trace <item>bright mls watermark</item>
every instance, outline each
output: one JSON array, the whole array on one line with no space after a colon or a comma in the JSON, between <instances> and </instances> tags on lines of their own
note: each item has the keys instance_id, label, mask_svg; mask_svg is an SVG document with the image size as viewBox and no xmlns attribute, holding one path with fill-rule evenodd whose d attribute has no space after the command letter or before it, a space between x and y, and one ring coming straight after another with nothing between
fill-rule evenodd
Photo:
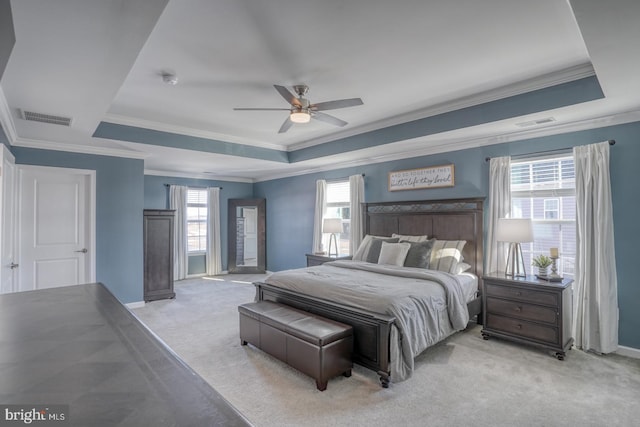
<instances>
[{"instance_id":1,"label":"bright mls watermark","mask_svg":"<svg viewBox=\"0 0 640 427\"><path fill-rule=\"evenodd\" d=\"M29 404L17 405L0 405L0 426L32 425L35 426L64 426L68 425L69 417L69 405L53 405Z\"/></svg>"}]
</instances>

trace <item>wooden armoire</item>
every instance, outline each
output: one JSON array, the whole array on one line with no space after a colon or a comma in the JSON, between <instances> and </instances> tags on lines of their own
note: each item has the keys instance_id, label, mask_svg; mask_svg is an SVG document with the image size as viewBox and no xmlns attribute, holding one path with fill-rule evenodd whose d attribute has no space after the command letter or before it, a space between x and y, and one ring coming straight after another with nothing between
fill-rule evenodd
<instances>
[{"instance_id":1,"label":"wooden armoire","mask_svg":"<svg viewBox=\"0 0 640 427\"><path fill-rule=\"evenodd\" d=\"M160 299L175 298L173 283L173 258L175 210L144 210L144 293L143 297L146 302Z\"/></svg>"}]
</instances>

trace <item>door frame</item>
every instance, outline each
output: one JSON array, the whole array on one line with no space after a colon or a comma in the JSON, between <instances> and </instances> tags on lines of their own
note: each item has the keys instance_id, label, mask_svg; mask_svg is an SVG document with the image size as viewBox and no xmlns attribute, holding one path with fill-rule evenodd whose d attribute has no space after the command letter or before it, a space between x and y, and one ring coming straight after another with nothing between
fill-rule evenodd
<instances>
[{"instance_id":1,"label":"door frame","mask_svg":"<svg viewBox=\"0 0 640 427\"><path fill-rule=\"evenodd\" d=\"M46 166L26 165L19 164L16 169L17 191L16 210L22 205L23 192L21 175L23 170L38 171L48 173L83 175L88 178L87 193L88 210L86 213L86 237L88 240L85 247L88 248L89 261L86 266L87 270L85 274L87 283L96 282L96 170ZM22 264L20 257L21 253L20 246L22 239L22 229L23 225L21 216L18 214L16 228L17 234L15 250L18 258L18 263ZM19 274L16 274L15 289L20 289Z\"/></svg>"},{"instance_id":2,"label":"door frame","mask_svg":"<svg viewBox=\"0 0 640 427\"><path fill-rule=\"evenodd\" d=\"M18 214L17 205L17 166L15 162L15 157L5 145L0 143L0 262L2 262L0 274L0 294L5 293L11 293L17 290L16 279L18 275L12 267L8 273L5 269L10 266L3 263L8 261L12 264L16 263L17 259L17 235L16 230ZM8 173L6 166L7 162L12 168L12 181L9 189L6 180ZM11 287L8 289L5 280L9 274L10 278ZM5 245L8 246L8 250L4 251ZM8 190L6 194L4 190Z\"/></svg>"}]
</instances>

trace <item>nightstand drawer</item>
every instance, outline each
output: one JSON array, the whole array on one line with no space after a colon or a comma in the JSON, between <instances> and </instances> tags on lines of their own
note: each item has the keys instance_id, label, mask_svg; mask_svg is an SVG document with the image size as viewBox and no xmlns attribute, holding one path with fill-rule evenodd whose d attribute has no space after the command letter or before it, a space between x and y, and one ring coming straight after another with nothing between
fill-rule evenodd
<instances>
[{"instance_id":1,"label":"nightstand drawer","mask_svg":"<svg viewBox=\"0 0 640 427\"><path fill-rule=\"evenodd\" d=\"M550 344L559 345L559 336L558 329L553 327L549 327L532 323L526 321L493 314L487 314L485 327L490 330L499 331L521 337L525 337Z\"/></svg>"},{"instance_id":2,"label":"nightstand drawer","mask_svg":"<svg viewBox=\"0 0 640 427\"><path fill-rule=\"evenodd\" d=\"M514 286L510 287L491 284L485 284L485 289L486 295L493 296L522 301L547 305L554 307L558 307L558 294L548 292L525 289Z\"/></svg>"},{"instance_id":3,"label":"nightstand drawer","mask_svg":"<svg viewBox=\"0 0 640 427\"><path fill-rule=\"evenodd\" d=\"M557 309L543 306L529 304L521 302L505 300L491 297L487 297L486 304L486 309L488 313L492 313L504 315L521 319L543 322L556 326L558 320Z\"/></svg>"}]
</instances>

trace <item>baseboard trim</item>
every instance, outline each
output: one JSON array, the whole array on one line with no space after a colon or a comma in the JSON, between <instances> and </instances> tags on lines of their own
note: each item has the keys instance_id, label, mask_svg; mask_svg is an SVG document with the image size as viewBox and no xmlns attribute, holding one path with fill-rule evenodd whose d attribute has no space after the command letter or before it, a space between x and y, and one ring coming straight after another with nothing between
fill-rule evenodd
<instances>
[{"instance_id":1,"label":"baseboard trim","mask_svg":"<svg viewBox=\"0 0 640 427\"><path fill-rule=\"evenodd\" d=\"M125 306L126 307L129 309L143 308L145 306L145 302L143 301L137 301L139 302L126 303Z\"/></svg>"},{"instance_id":2,"label":"baseboard trim","mask_svg":"<svg viewBox=\"0 0 640 427\"><path fill-rule=\"evenodd\" d=\"M622 346L618 346L618 350L614 353L624 356L637 359L640 359L640 349L638 349L630 347Z\"/></svg>"}]
</instances>

